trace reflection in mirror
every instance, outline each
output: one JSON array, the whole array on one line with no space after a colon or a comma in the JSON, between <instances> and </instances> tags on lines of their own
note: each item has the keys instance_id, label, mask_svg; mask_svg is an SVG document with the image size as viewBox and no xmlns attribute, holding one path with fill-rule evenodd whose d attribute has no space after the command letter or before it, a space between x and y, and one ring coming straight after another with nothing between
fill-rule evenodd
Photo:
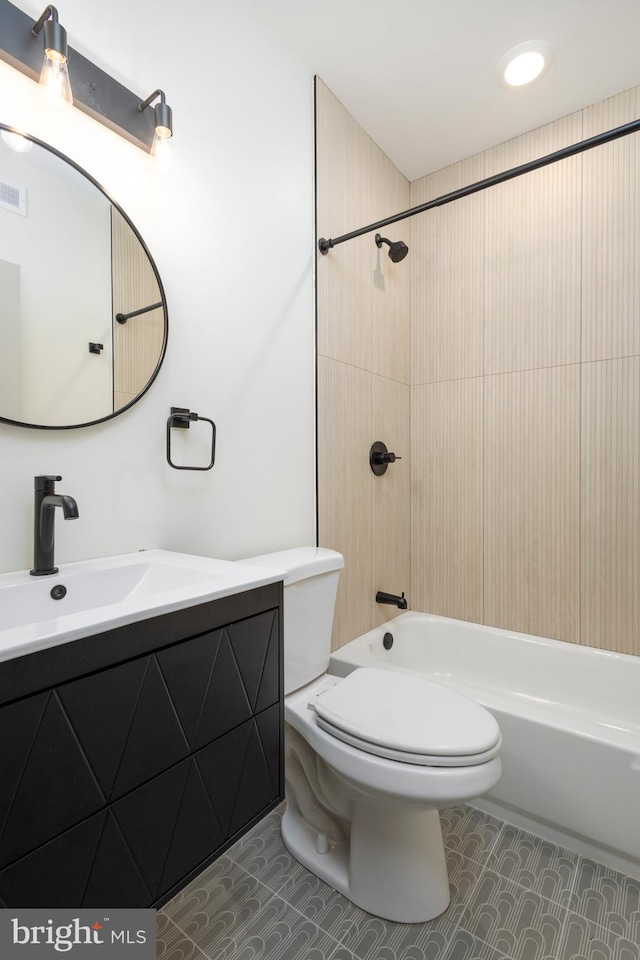
<instances>
[{"instance_id":1,"label":"reflection in mirror","mask_svg":"<svg viewBox=\"0 0 640 960\"><path fill-rule=\"evenodd\" d=\"M78 426L110 418L137 400L153 381L163 358L167 332L166 306L157 271L140 237L125 216L88 175L43 144L11 134L0 123L0 418L24 425L57 428ZM115 321L116 314L132 315L125 323Z\"/></svg>"}]
</instances>

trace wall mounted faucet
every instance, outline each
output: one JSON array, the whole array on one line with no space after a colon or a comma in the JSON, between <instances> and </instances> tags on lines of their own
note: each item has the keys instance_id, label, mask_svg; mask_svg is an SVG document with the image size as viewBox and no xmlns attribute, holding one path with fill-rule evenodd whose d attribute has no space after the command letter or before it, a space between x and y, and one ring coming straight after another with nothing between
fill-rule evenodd
<instances>
[{"instance_id":1,"label":"wall mounted faucet","mask_svg":"<svg viewBox=\"0 0 640 960\"><path fill-rule=\"evenodd\" d=\"M77 504L74 498L69 496L55 493L55 482L61 480L61 476L39 475L34 478L34 567L29 573L33 576L42 576L56 574L59 570L54 564L54 535L55 507L61 507L65 519L76 519L79 515Z\"/></svg>"},{"instance_id":2,"label":"wall mounted faucet","mask_svg":"<svg viewBox=\"0 0 640 960\"><path fill-rule=\"evenodd\" d=\"M401 596L395 595L380 591L378 591L375 598L377 603L395 605L400 609L405 611L408 607L408 603L404 591L403 591Z\"/></svg>"}]
</instances>

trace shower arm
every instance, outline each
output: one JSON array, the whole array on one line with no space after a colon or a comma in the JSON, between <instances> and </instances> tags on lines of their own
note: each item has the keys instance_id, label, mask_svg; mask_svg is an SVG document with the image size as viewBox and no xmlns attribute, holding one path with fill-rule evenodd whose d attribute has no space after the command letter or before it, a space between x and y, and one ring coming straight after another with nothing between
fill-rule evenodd
<instances>
[{"instance_id":1,"label":"shower arm","mask_svg":"<svg viewBox=\"0 0 640 960\"><path fill-rule=\"evenodd\" d=\"M620 138L640 131L640 119L638 119L587 139L560 149L554 152L448 193L432 200L335 238L326 239L322 238L318 240L318 248L325 256L331 248L339 244L370 232L377 231L391 224L474 194L493 186L507 181Z\"/></svg>"}]
</instances>

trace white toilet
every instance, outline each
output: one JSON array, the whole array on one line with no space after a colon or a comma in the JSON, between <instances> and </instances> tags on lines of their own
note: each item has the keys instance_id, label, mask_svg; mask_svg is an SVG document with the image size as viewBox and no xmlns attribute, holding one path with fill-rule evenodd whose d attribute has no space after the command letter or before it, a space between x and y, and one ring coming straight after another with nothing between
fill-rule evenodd
<instances>
[{"instance_id":1,"label":"white toilet","mask_svg":"<svg viewBox=\"0 0 640 960\"><path fill-rule=\"evenodd\" d=\"M438 809L474 798L491 789L499 779L501 734L494 718L480 705L449 688L416 675L366 668L357 669L344 679L328 675L333 615L342 555L324 548L301 548L246 559L248 563L267 565L287 573L284 585L285 718L286 741L285 776L287 805L282 824L282 838L290 853L307 868L367 912L394 921L407 923L431 920L447 908L450 895Z\"/></svg>"}]
</instances>

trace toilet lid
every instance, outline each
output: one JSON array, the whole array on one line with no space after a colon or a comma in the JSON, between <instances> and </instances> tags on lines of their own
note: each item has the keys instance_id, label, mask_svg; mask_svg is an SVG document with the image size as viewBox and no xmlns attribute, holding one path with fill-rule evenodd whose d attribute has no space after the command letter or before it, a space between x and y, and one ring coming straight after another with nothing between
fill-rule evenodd
<instances>
[{"instance_id":1,"label":"toilet lid","mask_svg":"<svg viewBox=\"0 0 640 960\"><path fill-rule=\"evenodd\" d=\"M356 669L343 680L322 693L314 703L319 725L328 732L371 753L408 762L438 765L463 765L484 762L497 754L501 739L498 723L486 709L457 691L419 676L364 667Z\"/></svg>"}]
</instances>

